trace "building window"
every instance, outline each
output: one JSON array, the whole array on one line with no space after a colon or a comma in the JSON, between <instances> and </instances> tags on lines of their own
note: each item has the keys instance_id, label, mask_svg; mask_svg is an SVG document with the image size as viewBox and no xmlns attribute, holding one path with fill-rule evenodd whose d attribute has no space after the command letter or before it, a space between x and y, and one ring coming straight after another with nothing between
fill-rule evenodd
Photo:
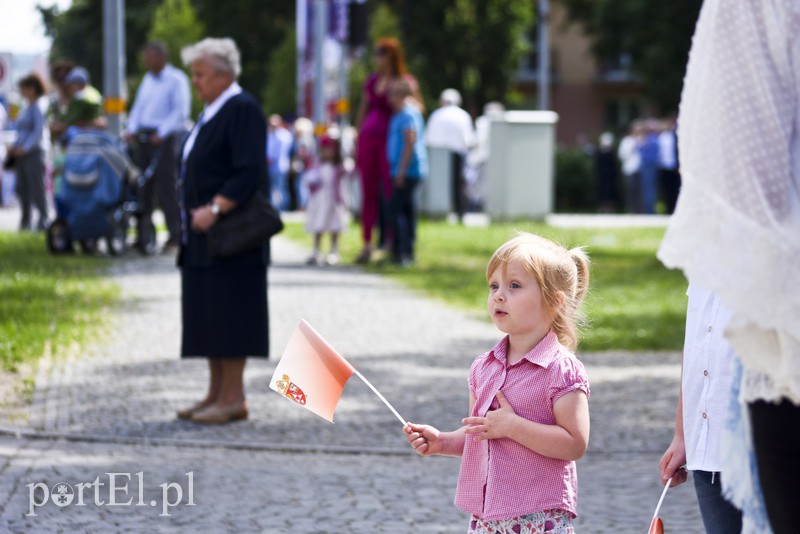
<instances>
[{"instance_id":1,"label":"building window","mask_svg":"<svg viewBox=\"0 0 800 534\"><path fill-rule=\"evenodd\" d=\"M621 132L627 131L630 122L641 116L642 105L638 99L615 99L613 100L608 100L605 105L605 128L616 131Z\"/></svg>"},{"instance_id":2,"label":"building window","mask_svg":"<svg viewBox=\"0 0 800 534\"><path fill-rule=\"evenodd\" d=\"M529 48L529 52L521 59L516 78L518 82L537 82L539 79L539 28L538 24L534 24L530 31L524 36ZM549 66L551 83L556 82L557 72L556 68L557 62L557 52L551 45L550 50L550 61Z\"/></svg>"}]
</instances>

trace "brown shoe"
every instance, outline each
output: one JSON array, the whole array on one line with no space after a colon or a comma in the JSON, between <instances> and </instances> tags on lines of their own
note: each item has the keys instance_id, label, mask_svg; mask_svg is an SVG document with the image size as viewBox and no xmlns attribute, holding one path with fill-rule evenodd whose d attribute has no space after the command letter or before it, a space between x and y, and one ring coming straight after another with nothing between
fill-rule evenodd
<instances>
[{"instance_id":1,"label":"brown shoe","mask_svg":"<svg viewBox=\"0 0 800 534\"><path fill-rule=\"evenodd\" d=\"M247 419L248 415L247 403L242 404L227 408L222 408L215 404L209 406L192 414L191 419L194 422L204 424L222 424L238 420Z\"/></svg>"},{"instance_id":2,"label":"brown shoe","mask_svg":"<svg viewBox=\"0 0 800 534\"><path fill-rule=\"evenodd\" d=\"M193 414L211 405L213 403L210 401L204 400L197 403L189 408L177 411L176 415L178 419L185 420L191 419Z\"/></svg>"}]
</instances>

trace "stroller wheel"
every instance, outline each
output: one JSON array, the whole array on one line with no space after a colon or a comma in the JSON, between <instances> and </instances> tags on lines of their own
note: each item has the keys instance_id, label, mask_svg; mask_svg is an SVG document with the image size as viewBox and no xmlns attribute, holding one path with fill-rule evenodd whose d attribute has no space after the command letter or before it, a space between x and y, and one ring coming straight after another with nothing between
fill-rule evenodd
<instances>
[{"instance_id":1,"label":"stroller wheel","mask_svg":"<svg viewBox=\"0 0 800 534\"><path fill-rule=\"evenodd\" d=\"M142 255L151 255L155 253L157 245L156 237L156 229L154 224L148 218L140 217L137 223L137 247Z\"/></svg>"},{"instance_id":2,"label":"stroller wheel","mask_svg":"<svg viewBox=\"0 0 800 534\"><path fill-rule=\"evenodd\" d=\"M50 252L56 254L72 252L72 243L66 222L62 219L56 219L47 227L47 247Z\"/></svg>"},{"instance_id":3,"label":"stroller wheel","mask_svg":"<svg viewBox=\"0 0 800 534\"><path fill-rule=\"evenodd\" d=\"M97 239L85 239L79 241L80 248L84 254L91 255L95 254L97 251Z\"/></svg>"},{"instance_id":4,"label":"stroller wheel","mask_svg":"<svg viewBox=\"0 0 800 534\"><path fill-rule=\"evenodd\" d=\"M105 238L108 251L111 255L116 256L123 254L126 248L126 242L128 226L128 222L127 217L119 211L109 217L108 230Z\"/></svg>"}]
</instances>

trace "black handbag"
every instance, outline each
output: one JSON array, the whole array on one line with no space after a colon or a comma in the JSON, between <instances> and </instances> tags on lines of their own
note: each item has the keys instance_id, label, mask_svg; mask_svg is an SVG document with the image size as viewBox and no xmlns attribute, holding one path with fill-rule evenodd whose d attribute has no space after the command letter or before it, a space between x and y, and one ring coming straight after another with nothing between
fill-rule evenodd
<instances>
[{"instance_id":1,"label":"black handbag","mask_svg":"<svg viewBox=\"0 0 800 534\"><path fill-rule=\"evenodd\" d=\"M4 162L3 163L3 169L7 170L11 170L15 168L16 164L16 156L12 154L8 153L6 157Z\"/></svg>"},{"instance_id":2,"label":"black handbag","mask_svg":"<svg viewBox=\"0 0 800 534\"><path fill-rule=\"evenodd\" d=\"M260 247L274 235L280 232L284 226L279 213L271 204L263 192L258 189L253 196L247 202L224 215L212 225L208 233L208 242L209 252L213 257L222 258L233 256L248 250Z\"/></svg>"}]
</instances>

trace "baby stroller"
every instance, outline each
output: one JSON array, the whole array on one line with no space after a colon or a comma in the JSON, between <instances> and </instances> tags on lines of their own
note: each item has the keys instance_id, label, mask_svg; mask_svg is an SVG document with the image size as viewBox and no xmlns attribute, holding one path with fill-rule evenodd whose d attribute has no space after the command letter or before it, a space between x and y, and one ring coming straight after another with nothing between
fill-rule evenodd
<instances>
[{"instance_id":1,"label":"baby stroller","mask_svg":"<svg viewBox=\"0 0 800 534\"><path fill-rule=\"evenodd\" d=\"M55 195L56 218L47 229L47 247L53 253L73 252L73 241L77 241L83 253L95 253L99 239L105 240L109 254L117 256L124 253L127 247L128 233L132 220L136 221L136 246L143 255L153 254L156 247L156 230L149 217L142 217L137 193L152 175L155 165L151 165L140 175L115 138L103 132L94 130L81 130L71 138L65 153L63 177L59 191Z\"/></svg>"}]
</instances>

